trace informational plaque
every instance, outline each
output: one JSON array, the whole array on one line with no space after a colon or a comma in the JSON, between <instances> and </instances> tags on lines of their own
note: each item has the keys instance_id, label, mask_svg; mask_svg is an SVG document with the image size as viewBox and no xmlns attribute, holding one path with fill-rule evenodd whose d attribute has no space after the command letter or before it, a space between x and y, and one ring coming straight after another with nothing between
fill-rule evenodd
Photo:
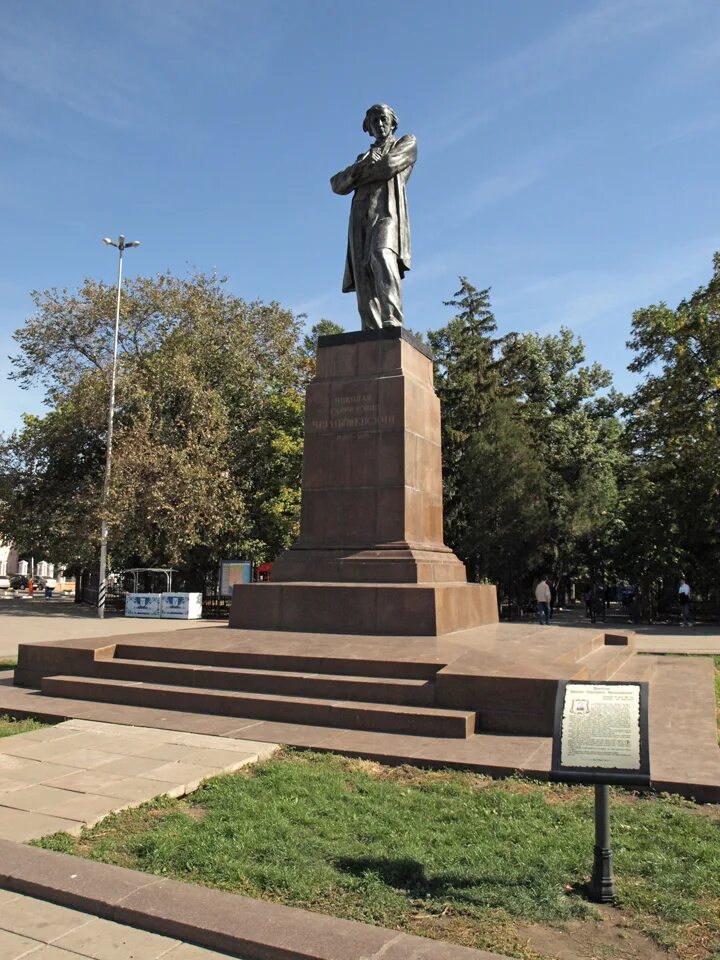
<instances>
[{"instance_id":1,"label":"informational plaque","mask_svg":"<svg viewBox=\"0 0 720 960\"><path fill-rule=\"evenodd\" d=\"M250 583L252 579L252 562L240 560L224 560L220 562L219 581L219 593L220 597L232 597L233 588L235 584Z\"/></svg>"},{"instance_id":2,"label":"informational plaque","mask_svg":"<svg viewBox=\"0 0 720 960\"><path fill-rule=\"evenodd\" d=\"M648 684L643 682L601 682L561 681L556 701L551 779L561 781L648 786L650 781L648 733Z\"/></svg>"}]
</instances>

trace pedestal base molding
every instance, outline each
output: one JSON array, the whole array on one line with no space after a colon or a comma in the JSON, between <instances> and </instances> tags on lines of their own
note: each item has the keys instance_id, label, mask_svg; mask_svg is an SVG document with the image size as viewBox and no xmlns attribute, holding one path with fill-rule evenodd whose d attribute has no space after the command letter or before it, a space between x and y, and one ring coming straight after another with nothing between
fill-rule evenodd
<instances>
[{"instance_id":1,"label":"pedestal base molding","mask_svg":"<svg viewBox=\"0 0 720 960\"><path fill-rule=\"evenodd\" d=\"M233 592L229 626L247 629L340 634L367 634L402 636L437 636L485 624L498 623L496 592L494 585L460 583L422 584L318 583L284 582L236 585Z\"/></svg>"}]
</instances>

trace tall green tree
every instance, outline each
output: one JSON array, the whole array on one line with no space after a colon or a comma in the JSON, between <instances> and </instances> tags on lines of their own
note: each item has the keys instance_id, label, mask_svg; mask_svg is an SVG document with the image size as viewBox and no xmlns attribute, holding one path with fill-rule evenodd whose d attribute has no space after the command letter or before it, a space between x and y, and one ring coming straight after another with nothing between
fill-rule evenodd
<instances>
[{"instance_id":1,"label":"tall green tree","mask_svg":"<svg viewBox=\"0 0 720 960\"><path fill-rule=\"evenodd\" d=\"M610 374L597 364L586 364L583 343L565 329L555 336L509 334L499 338L487 290L478 291L463 277L461 289L447 305L459 311L443 329L429 334L437 362L437 388L443 404L443 453L447 541L465 562L471 579L488 578L502 584L511 595L528 586L533 575L545 572L557 580L591 573L593 567L608 560L610 544L617 531L617 474L622 465L621 428L616 415L619 398L610 390Z\"/></svg>"},{"instance_id":2,"label":"tall green tree","mask_svg":"<svg viewBox=\"0 0 720 960\"><path fill-rule=\"evenodd\" d=\"M621 541L628 576L652 582L662 578L675 584L683 571L697 590L716 591L720 572L720 253L715 253L712 279L673 309L663 302L634 312L629 347L636 354L629 368L644 378L626 404L628 450L632 451L634 468L627 476L623 491L626 534Z\"/></svg>"},{"instance_id":3,"label":"tall green tree","mask_svg":"<svg viewBox=\"0 0 720 960\"><path fill-rule=\"evenodd\" d=\"M163 275L126 281L122 301L112 479L107 513L113 564L120 566L132 563L211 566L222 556L253 553L258 558L271 557L291 541L297 526L302 445L303 392L308 370L301 343L299 320L278 304L248 303L226 291L223 280L202 274L186 279ZM21 350L14 359L15 376L25 388L43 387L50 410L45 416L26 418L23 428L0 443L0 529L23 549L40 542L53 557L92 563L97 554L114 313L114 291L90 279L75 293L53 290L35 294L36 312L14 336Z\"/></svg>"},{"instance_id":4,"label":"tall green tree","mask_svg":"<svg viewBox=\"0 0 720 960\"><path fill-rule=\"evenodd\" d=\"M460 289L446 305L458 311L445 327L428 334L436 362L436 388L442 404L442 425L446 541L466 564L470 579L514 580L525 573L527 562L536 556L545 520L545 483L542 461L538 459L520 428L517 405L503 378L502 359L503 338L495 336L497 329L487 290L479 290L462 276Z\"/></svg>"},{"instance_id":5,"label":"tall green tree","mask_svg":"<svg viewBox=\"0 0 720 960\"><path fill-rule=\"evenodd\" d=\"M621 444L622 429L616 413L621 399L610 389L612 381L610 373L597 363L586 364L583 342L563 327L558 335L529 334L507 338L503 354L503 372L508 390L515 396L526 439L544 468L546 485L547 525L544 536L544 567L556 582L585 575L599 577L599 567L609 564L610 543L614 534L618 500L617 475L623 464Z\"/></svg>"}]
</instances>

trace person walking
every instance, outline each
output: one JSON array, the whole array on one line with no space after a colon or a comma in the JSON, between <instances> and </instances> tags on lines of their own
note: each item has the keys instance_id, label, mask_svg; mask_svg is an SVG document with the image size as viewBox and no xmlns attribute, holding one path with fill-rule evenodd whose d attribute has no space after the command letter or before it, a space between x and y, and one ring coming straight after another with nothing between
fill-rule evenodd
<instances>
[{"instance_id":1,"label":"person walking","mask_svg":"<svg viewBox=\"0 0 720 960\"><path fill-rule=\"evenodd\" d=\"M546 578L542 578L536 587L535 592L537 607L538 620L540 625L549 625L550 616L551 590Z\"/></svg>"},{"instance_id":2,"label":"person walking","mask_svg":"<svg viewBox=\"0 0 720 960\"><path fill-rule=\"evenodd\" d=\"M594 624L596 621L596 598L594 585L590 584L588 587L584 595L584 599L586 612L586 617Z\"/></svg>"},{"instance_id":3,"label":"person walking","mask_svg":"<svg viewBox=\"0 0 720 960\"><path fill-rule=\"evenodd\" d=\"M678 599L682 620L681 625L684 627L690 627L694 625L691 619L691 612L690 597L691 591L689 585L683 577L681 579L678 591Z\"/></svg>"}]
</instances>

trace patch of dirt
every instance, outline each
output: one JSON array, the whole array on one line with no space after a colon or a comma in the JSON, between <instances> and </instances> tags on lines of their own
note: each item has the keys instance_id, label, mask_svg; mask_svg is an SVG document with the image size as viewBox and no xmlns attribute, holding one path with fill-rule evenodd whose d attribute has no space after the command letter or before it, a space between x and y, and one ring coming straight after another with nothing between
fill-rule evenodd
<instances>
[{"instance_id":1,"label":"patch of dirt","mask_svg":"<svg viewBox=\"0 0 720 960\"><path fill-rule=\"evenodd\" d=\"M518 938L534 953L561 960L666 960L680 955L664 949L642 933L630 926L619 911L611 907L597 907L602 918L595 920L580 920L568 922L559 927L522 923L516 924L514 929Z\"/></svg>"},{"instance_id":2,"label":"patch of dirt","mask_svg":"<svg viewBox=\"0 0 720 960\"><path fill-rule=\"evenodd\" d=\"M410 934L492 952L502 955L520 957L524 960L547 960L544 956L518 937L514 926L508 923L505 917L489 915L484 919L481 928L476 920L454 914L450 909L439 914L417 913L402 924L402 930Z\"/></svg>"},{"instance_id":3,"label":"patch of dirt","mask_svg":"<svg viewBox=\"0 0 720 960\"><path fill-rule=\"evenodd\" d=\"M717 950L717 930L702 924L684 929L681 943L676 950L666 949L633 925L627 914L615 907L595 904L596 918L570 921L560 924L523 923L512 920L502 911L486 915L482 921L455 914L449 906L440 914L418 912L401 925L409 933L528 960L713 960L720 956Z\"/></svg>"}]
</instances>

